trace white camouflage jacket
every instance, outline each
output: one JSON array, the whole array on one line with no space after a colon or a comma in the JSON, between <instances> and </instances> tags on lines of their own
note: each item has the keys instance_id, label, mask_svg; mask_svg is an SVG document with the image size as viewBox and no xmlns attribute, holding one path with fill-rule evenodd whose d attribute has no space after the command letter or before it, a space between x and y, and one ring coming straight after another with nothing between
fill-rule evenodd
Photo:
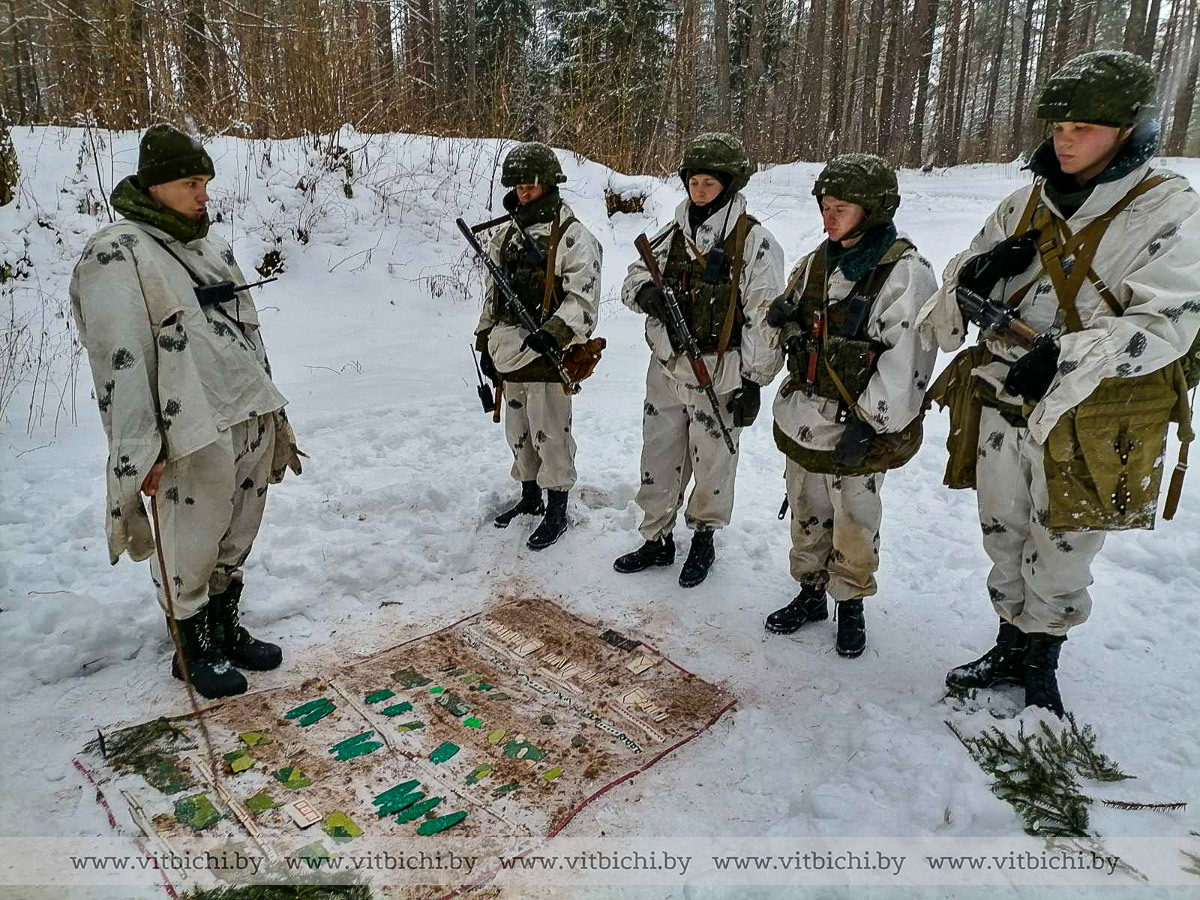
<instances>
[{"instance_id":1,"label":"white camouflage jacket","mask_svg":"<svg viewBox=\"0 0 1200 900\"><path fill-rule=\"evenodd\" d=\"M914 249L908 249L896 263L876 298L869 315L867 333L870 339L887 346L877 358L877 368L857 401L869 424L879 433L901 432L919 412L936 358L936 348L924 347L914 324L921 306L937 291L936 279L929 262ZM837 423L838 401L805 395L802 391L793 391L785 397L782 390L776 394L773 411L776 423L785 434L802 446L814 450L833 450L846 426ZM838 267L829 279L828 296L831 306L845 299L854 285ZM799 261L793 271L792 278L801 268L806 271L813 254L808 254ZM805 274L797 283L797 297L803 290Z\"/></svg>"},{"instance_id":2,"label":"white camouflage jacket","mask_svg":"<svg viewBox=\"0 0 1200 900\"><path fill-rule=\"evenodd\" d=\"M769 384L783 367L778 330L765 325L766 310L783 289L783 253L778 243L766 228L757 223L747 231L740 288L740 302L745 319L740 348L729 348L719 366L717 353L704 356L717 393L728 393L740 388L743 377L762 386ZM670 377L694 387L698 386L687 357L672 350L666 326L655 318L647 316L645 338L654 356ZM697 228L694 241L701 255L724 241L746 208L746 200L739 191L731 200L729 209L722 208ZM665 266L672 240L665 234L678 227L690 238L691 231L688 219L689 199L685 199L676 209L673 222L656 233L651 242L659 241L654 252L661 268ZM622 301L631 309L641 312L636 302L638 292L651 278L639 257L629 267L622 289ZM691 245L686 245L689 258L695 258Z\"/></svg>"},{"instance_id":3,"label":"white camouflage jacket","mask_svg":"<svg viewBox=\"0 0 1200 900\"><path fill-rule=\"evenodd\" d=\"M89 357L101 419L108 439L106 531L111 562L115 564L124 551L137 561L153 554L154 542L138 489L161 453L168 460L180 459L215 441L220 431L254 416L279 411L287 402L270 380L256 309L248 291L239 293L237 301L201 309L189 273L155 238L166 243L206 284L224 280L246 284L228 243L215 234L184 244L151 225L124 220L101 229L88 242L74 271L70 291L73 315ZM279 468L280 451L295 451L290 427L277 437L274 469Z\"/></svg>"},{"instance_id":4,"label":"white camouflage jacket","mask_svg":"<svg viewBox=\"0 0 1200 900\"><path fill-rule=\"evenodd\" d=\"M577 218L561 235L555 258L555 272L562 280L564 296L562 303L543 326L555 336L563 348L590 339L598 324L601 280L602 245ZM485 273L485 303L475 334L489 332L488 350L498 371L502 374L517 371L540 358L536 352L520 347L529 333L525 328L500 322L497 305L501 301L490 274ZM500 262L500 253L509 231L516 227L512 223L499 227L488 244L487 252L494 261ZM549 236L552 222L531 224L526 230L533 239ZM561 205L560 220L564 221L575 214L565 202Z\"/></svg>"},{"instance_id":5,"label":"white camouflage jacket","mask_svg":"<svg viewBox=\"0 0 1200 900\"><path fill-rule=\"evenodd\" d=\"M1091 267L1115 295L1125 313L1117 317L1086 278L1076 300L1084 329L1067 334L1052 284L1037 259L1025 272L998 285L991 296L1002 303L1026 283L1038 281L1018 306L1019 317L1037 331L1055 330L1061 347L1057 376L1028 419L1031 436L1043 444L1060 417L1083 402L1104 378L1146 375L1184 356L1200 328L1200 198L1184 177L1143 164L1118 180L1099 184L1067 224L1073 234L1109 209L1147 176L1162 173L1171 177L1134 201L1110 223ZM966 261L1014 233L1033 187L1021 188L1002 201L967 249L948 263L941 290L923 307L918 322L926 344L951 352L963 344L967 334L955 297L959 269ZM998 361L975 371L1001 390L1008 364ZM990 340L987 347L1005 360L1013 361L1024 352L1002 341ZM1002 393L1001 398L1020 406L1021 399ZM1056 215L1062 215L1046 197L1042 199Z\"/></svg>"}]
</instances>

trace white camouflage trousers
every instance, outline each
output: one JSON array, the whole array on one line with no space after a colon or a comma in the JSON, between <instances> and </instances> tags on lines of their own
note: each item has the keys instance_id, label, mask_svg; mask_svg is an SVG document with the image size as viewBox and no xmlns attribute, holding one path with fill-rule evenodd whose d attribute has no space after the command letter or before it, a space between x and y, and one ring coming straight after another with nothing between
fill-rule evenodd
<instances>
[{"instance_id":1,"label":"white camouflage trousers","mask_svg":"<svg viewBox=\"0 0 1200 900\"><path fill-rule=\"evenodd\" d=\"M185 457L167 462L160 484L158 498L162 545L171 582L175 616L182 621L202 611L210 595L225 591L248 557L263 517L275 435L273 416L269 414L243 421L220 433L216 441ZM161 606L167 609L156 555L151 558L151 568Z\"/></svg>"},{"instance_id":2,"label":"white camouflage trousers","mask_svg":"<svg viewBox=\"0 0 1200 900\"><path fill-rule=\"evenodd\" d=\"M882 514L881 493L884 473L861 476L843 476L808 472L792 459L787 457L785 468L786 489L791 513L791 536L790 569L793 579L805 585L823 587L835 601L873 596L877 591L875 573L879 566L880 529Z\"/></svg>"},{"instance_id":3,"label":"white camouflage trousers","mask_svg":"<svg viewBox=\"0 0 1200 900\"><path fill-rule=\"evenodd\" d=\"M673 531L689 480L696 479L685 512L685 521L689 528L719 529L729 523L732 514L738 454L730 454L704 391L669 377L659 363L652 357L647 374L643 421L643 444L641 456L641 484L635 500L644 513L639 531L646 541L654 540ZM723 420L730 426L731 416L727 409L733 393L717 394ZM740 429L730 427L736 451Z\"/></svg>"},{"instance_id":4,"label":"white camouflage trousers","mask_svg":"<svg viewBox=\"0 0 1200 900\"><path fill-rule=\"evenodd\" d=\"M506 436L514 458L511 474L516 481L535 481L544 490L569 491L576 483L575 455L576 443L572 434L572 397L565 392L558 381L551 383L504 383Z\"/></svg>"},{"instance_id":5,"label":"white camouflage trousers","mask_svg":"<svg viewBox=\"0 0 1200 900\"><path fill-rule=\"evenodd\" d=\"M978 502L983 545L993 565L987 580L989 596L998 615L1024 632L1061 635L1088 618L1092 604L1087 588L1092 583L1091 562L1104 544L1104 532L1050 532L1042 525L1049 505L1043 463L1043 446L1032 439L1027 429L1012 425L993 408L983 407L977 465Z\"/></svg>"}]
</instances>

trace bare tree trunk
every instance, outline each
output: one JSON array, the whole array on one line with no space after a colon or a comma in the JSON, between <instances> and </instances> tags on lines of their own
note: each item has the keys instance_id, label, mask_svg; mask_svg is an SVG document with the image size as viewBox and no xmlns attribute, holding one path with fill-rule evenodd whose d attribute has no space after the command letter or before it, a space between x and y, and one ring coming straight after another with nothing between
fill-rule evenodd
<instances>
[{"instance_id":1,"label":"bare tree trunk","mask_svg":"<svg viewBox=\"0 0 1200 900\"><path fill-rule=\"evenodd\" d=\"M467 93L468 110L472 124L477 116L478 102L476 67L478 51L477 18L477 5L476 0L466 0L467 26L467 45L465 49L466 57Z\"/></svg>"},{"instance_id":2,"label":"bare tree trunk","mask_svg":"<svg viewBox=\"0 0 1200 900\"><path fill-rule=\"evenodd\" d=\"M1075 0L1061 0L1061 7L1059 12L1053 46L1051 71L1056 71L1065 64L1069 47L1071 26L1074 16ZM1158 0L1153 0L1157 4Z\"/></svg>"},{"instance_id":3,"label":"bare tree trunk","mask_svg":"<svg viewBox=\"0 0 1200 900\"><path fill-rule=\"evenodd\" d=\"M962 0L951 0L939 68L935 145L935 164L939 166L952 165L949 161L952 157L951 149L958 64L957 59L961 24Z\"/></svg>"},{"instance_id":4,"label":"bare tree trunk","mask_svg":"<svg viewBox=\"0 0 1200 900\"><path fill-rule=\"evenodd\" d=\"M764 59L763 36L767 14L767 0L754 0L751 12L751 22L749 38L749 57L747 73L746 105L743 121L751 126L742 130L746 147L752 158L759 154L764 130L759 123L763 107L763 86Z\"/></svg>"},{"instance_id":5,"label":"bare tree trunk","mask_svg":"<svg viewBox=\"0 0 1200 900\"><path fill-rule=\"evenodd\" d=\"M1137 53L1148 62L1152 62L1155 44L1157 36L1161 5L1159 0L1151 0L1142 37Z\"/></svg>"},{"instance_id":6,"label":"bare tree trunk","mask_svg":"<svg viewBox=\"0 0 1200 900\"><path fill-rule=\"evenodd\" d=\"M825 126L825 158L831 158L837 154L840 143L841 122L839 118L841 114L845 87L844 82L846 47L846 28L849 9L849 0L833 0L831 29L828 45L828 56L830 60L830 87Z\"/></svg>"},{"instance_id":7,"label":"bare tree trunk","mask_svg":"<svg viewBox=\"0 0 1200 900\"><path fill-rule=\"evenodd\" d=\"M717 65L717 127L722 130L730 130L732 118L730 100L730 91L731 69L729 39L729 0L714 0L714 47Z\"/></svg>"},{"instance_id":8,"label":"bare tree trunk","mask_svg":"<svg viewBox=\"0 0 1200 900\"><path fill-rule=\"evenodd\" d=\"M182 48L183 78L186 100L193 113L198 113L206 107L209 99L209 67L204 0L184 0Z\"/></svg>"},{"instance_id":9,"label":"bare tree trunk","mask_svg":"<svg viewBox=\"0 0 1200 900\"><path fill-rule=\"evenodd\" d=\"M1023 118L1027 101L1026 95L1032 40L1032 29L1035 0L1026 0L1022 37L1022 45L1017 80L1017 91L1013 113L1013 122L1009 147L1010 154L1019 152L1024 142Z\"/></svg>"},{"instance_id":10,"label":"bare tree trunk","mask_svg":"<svg viewBox=\"0 0 1200 900\"><path fill-rule=\"evenodd\" d=\"M1008 18L1012 0L1002 0L998 18L995 41L990 56L988 84L983 119L981 123L980 137L989 155L993 150L996 127L994 118L998 95L1001 69L1004 62L1004 49L1008 26Z\"/></svg>"},{"instance_id":11,"label":"bare tree trunk","mask_svg":"<svg viewBox=\"0 0 1200 900\"><path fill-rule=\"evenodd\" d=\"M939 0L918 0L917 6L918 12L925 4L926 18L922 21L918 13L917 17L918 26L924 28L920 34L920 59L916 73L916 100L909 134L908 155L908 166L913 167L921 166L923 156L924 121L928 95L928 79L932 61Z\"/></svg>"},{"instance_id":12,"label":"bare tree trunk","mask_svg":"<svg viewBox=\"0 0 1200 900\"><path fill-rule=\"evenodd\" d=\"M898 162L900 158L899 150L892 145L891 135L896 106L896 94L900 60L899 36L900 32L900 20L903 10L903 0L889 0L887 42L881 82L880 103L877 118L878 135L876 140L874 152L893 162Z\"/></svg>"},{"instance_id":13,"label":"bare tree trunk","mask_svg":"<svg viewBox=\"0 0 1200 900\"><path fill-rule=\"evenodd\" d=\"M1176 98L1172 126L1167 143L1167 154L1179 156L1184 154L1191 117L1196 97L1197 83L1200 78L1200 5L1194 3L1192 11L1194 22L1194 31L1191 42L1190 58L1186 76L1183 80Z\"/></svg>"},{"instance_id":14,"label":"bare tree trunk","mask_svg":"<svg viewBox=\"0 0 1200 900\"><path fill-rule=\"evenodd\" d=\"M824 136L820 134L824 76L824 65L827 19L826 0L813 0L810 15L805 58L805 70L801 121L797 123L797 127L805 137L804 145L806 157L819 159L824 147Z\"/></svg>"},{"instance_id":15,"label":"bare tree trunk","mask_svg":"<svg viewBox=\"0 0 1200 900\"><path fill-rule=\"evenodd\" d=\"M1142 35L1145 27L1147 8L1147 0L1131 0L1129 13L1126 23L1124 34L1123 49L1130 52L1137 52L1141 44Z\"/></svg>"},{"instance_id":16,"label":"bare tree trunk","mask_svg":"<svg viewBox=\"0 0 1200 900\"><path fill-rule=\"evenodd\" d=\"M880 72L880 60L881 40L884 28L883 13L883 0L872 0L870 10L865 55L863 66L861 146L865 152L874 153L878 152L878 84ZM886 77L886 62L883 68Z\"/></svg>"}]
</instances>

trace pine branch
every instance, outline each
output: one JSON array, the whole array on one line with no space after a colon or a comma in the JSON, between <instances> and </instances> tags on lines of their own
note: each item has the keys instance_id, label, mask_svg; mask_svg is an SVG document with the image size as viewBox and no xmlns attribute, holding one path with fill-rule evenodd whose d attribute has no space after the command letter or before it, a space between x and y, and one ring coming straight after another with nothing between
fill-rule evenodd
<instances>
[{"instance_id":1,"label":"pine branch","mask_svg":"<svg viewBox=\"0 0 1200 900\"><path fill-rule=\"evenodd\" d=\"M1104 806L1115 809L1135 811L1147 810L1168 812L1185 810L1187 806L1187 801L1167 802L1140 802L1105 799L1101 801Z\"/></svg>"}]
</instances>

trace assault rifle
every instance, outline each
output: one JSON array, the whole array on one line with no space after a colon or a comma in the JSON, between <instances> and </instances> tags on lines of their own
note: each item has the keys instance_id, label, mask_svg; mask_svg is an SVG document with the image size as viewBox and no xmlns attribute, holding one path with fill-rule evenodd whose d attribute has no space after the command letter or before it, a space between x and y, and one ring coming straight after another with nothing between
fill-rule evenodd
<instances>
[{"instance_id":1,"label":"assault rifle","mask_svg":"<svg viewBox=\"0 0 1200 900\"><path fill-rule=\"evenodd\" d=\"M541 327L523 303L501 269L484 250L470 228L462 218L457 218L456 223L474 253L484 264L506 303L517 315L523 327L532 335ZM563 364L563 358L561 350L553 350L543 355L553 366L567 393L576 395L580 390L579 384L573 381Z\"/></svg>"},{"instance_id":2,"label":"assault rifle","mask_svg":"<svg viewBox=\"0 0 1200 900\"><path fill-rule=\"evenodd\" d=\"M956 298L961 311L967 319L985 331L989 331L1008 339L1019 346L1027 350L1031 348L1041 335L1018 317L1015 311L996 302L960 284L956 289Z\"/></svg>"},{"instance_id":3,"label":"assault rifle","mask_svg":"<svg viewBox=\"0 0 1200 900\"><path fill-rule=\"evenodd\" d=\"M656 258L645 234L640 234L635 240L635 245L655 287L662 292L669 321L664 323L673 336L675 345L682 347L689 360L694 376L707 397L729 452L737 454L730 431L723 420L718 399L714 390L713 382L695 338L688 327L674 293L665 284Z\"/></svg>"},{"instance_id":4,"label":"assault rifle","mask_svg":"<svg viewBox=\"0 0 1200 900\"><path fill-rule=\"evenodd\" d=\"M276 276L256 282L243 285L236 285L231 281L223 281L210 284L198 285L193 289L201 307L211 306L226 302L233 301L238 293L279 280Z\"/></svg>"}]
</instances>

